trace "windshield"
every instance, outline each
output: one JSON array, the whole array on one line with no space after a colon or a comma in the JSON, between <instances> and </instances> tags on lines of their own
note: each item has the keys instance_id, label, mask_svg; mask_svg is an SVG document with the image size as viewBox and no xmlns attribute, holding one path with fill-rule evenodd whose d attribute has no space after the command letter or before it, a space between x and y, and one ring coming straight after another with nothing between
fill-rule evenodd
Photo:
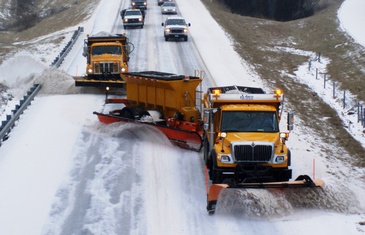
<instances>
[{"instance_id":1,"label":"windshield","mask_svg":"<svg viewBox=\"0 0 365 235\"><path fill-rule=\"evenodd\" d=\"M163 5L163 7L167 7L165 6L170 7L174 7L177 5L175 3L171 2L165 2Z\"/></svg>"},{"instance_id":2,"label":"windshield","mask_svg":"<svg viewBox=\"0 0 365 235\"><path fill-rule=\"evenodd\" d=\"M166 21L166 25L186 25L185 20L183 19L169 19Z\"/></svg>"},{"instance_id":3,"label":"windshield","mask_svg":"<svg viewBox=\"0 0 365 235\"><path fill-rule=\"evenodd\" d=\"M118 46L96 46L92 48L92 55L97 55L108 54L121 55L121 48Z\"/></svg>"},{"instance_id":4,"label":"windshield","mask_svg":"<svg viewBox=\"0 0 365 235\"><path fill-rule=\"evenodd\" d=\"M257 112L231 111L227 111L222 113L222 122L221 131L224 132L278 132L278 124L276 114L275 112Z\"/></svg>"},{"instance_id":5,"label":"windshield","mask_svg":"<svg viewBox=\"0 0 365 235\"><path fill-rule=\"evenodd\" d=\"M141 15L141 12L139 11L127 11L126 10L125 15Z\"/></svg>"}]
</instances>

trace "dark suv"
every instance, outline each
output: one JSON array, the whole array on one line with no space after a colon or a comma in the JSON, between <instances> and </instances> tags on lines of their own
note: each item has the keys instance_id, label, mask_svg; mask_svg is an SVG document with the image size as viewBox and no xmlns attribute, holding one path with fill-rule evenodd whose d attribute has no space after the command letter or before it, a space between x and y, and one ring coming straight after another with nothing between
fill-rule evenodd
<instances>
[{"instance_id":1,"label":"dark suv","mask_svg":"<svg viewBox=\"0 0 365 235\"><path fill-rule=\"evenodd\" d=\"M131 3L132 8L140 9L145 10L147 10L147 0L132 0Z\"/></svg>"},{"instance_id":2,"label":"dark suv","mask_svg":"<svg viewBox=\"0 0 365 235\"><path fill-rule=\"evenodd\" d=\"M158 6L160 6L165 2L176 2L173 0L157 0Z\"/></svg>"}]
</instances>

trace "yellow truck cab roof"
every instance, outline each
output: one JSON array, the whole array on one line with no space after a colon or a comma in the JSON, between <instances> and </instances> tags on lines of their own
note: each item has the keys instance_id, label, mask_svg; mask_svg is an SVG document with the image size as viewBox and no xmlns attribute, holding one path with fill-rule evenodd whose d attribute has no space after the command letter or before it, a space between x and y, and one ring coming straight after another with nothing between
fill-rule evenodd
<instances>
[{"instance_id":1,"label":"yellow truck cab roof","mask_svg":"<svg viewBox=\"0 0 365 235\"><path fill-rule=\"evenodd\" d=\"M225 105L221 105L220 107L222 111L263 111L274 112L277 110L275 106L271 105L259 104L229 104Z\"/></svg>"}]
</instances>

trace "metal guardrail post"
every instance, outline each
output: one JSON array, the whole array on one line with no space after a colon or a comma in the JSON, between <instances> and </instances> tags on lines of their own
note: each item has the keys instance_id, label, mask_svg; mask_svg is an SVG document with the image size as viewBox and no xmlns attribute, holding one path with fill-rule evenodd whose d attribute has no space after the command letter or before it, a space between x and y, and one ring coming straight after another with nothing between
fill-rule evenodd
<instances>
[{"instance_id":1,"label":"metal guardrail post","mask_svg":"<svg viewBox=\"0 0 365 235\"><path fill-rule=\"evenodd\" d=\"M28 92L26 96L24 96L19 105L16 105L15 110L12 110L13 115L7 115L6 117L6 121L3 121L1 126L0 129L0 145L1 147L1 142L7 139L8 135L11 130L15 125L15 123L19 118L19 117L29 105L41 88L41 84L35 84Z\"/></svg>"},{"instance_id":2,"label":"metal guardrail post","mask_svg":"<svg viewBox=\"0 0 365 235\"><path fill-rule=\"evenodd\" d=\"M6 120L1 122L0 131L0 147L2 142L8 138L8 134L15 125L15 123L19 118L19 117L23 112L29 105L41 88L41 84L35 84L19 102L19 105L16 105L14 110L11 111L13 115L6 115ZM72 37L65 47L60 53L54 60L50 66L59 67L78 38L80 34L84 31L84 27L79 27L74 33Z\"/></svg>"},{"instance_id":3,"label":"metal guardrail post","mask_svg":"<svg viewBox=\"0 0 365 235\"><path fill-rule=\"evenodd\" d=\"M84 30L84 28L82 27L78 27L78 28L74 33L71 39L67 44L63 50L60 53L54 60L51 65L57 68L61 65L64 59L67 55L77 40L79 36Z\"/></svg>"}]
</instances>

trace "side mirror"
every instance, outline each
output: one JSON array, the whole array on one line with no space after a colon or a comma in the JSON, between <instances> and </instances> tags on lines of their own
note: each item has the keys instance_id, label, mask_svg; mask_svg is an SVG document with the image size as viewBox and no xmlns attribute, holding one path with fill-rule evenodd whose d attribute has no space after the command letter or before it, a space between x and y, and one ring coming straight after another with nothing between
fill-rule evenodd
<instances>
[{"instance_id":1,"label":"side mirror","mask_svg":"<svg viewBox=\"0 0 365 235\"><path fill-rule=\"evenodd\" d=\"M207 110L205 110L204 113L204 119L203 117L204 123L204 130L207 131L209 127L209 124L211 112Z\"/></svg>"},{"instance_id":2,"label":"side mirror","mask_svg":"<svg viewBox=\"0 0 365 235\"><path fill-rule=\"evenodd\" d=\"M294 114L292 113L288 113L287 118L287 130L292 131L294 127Z\"/></svg>"},{"instance_id":3,"label":"side mirror","mask_svg":"<svg viewBox=\"0 0 365 235\"><path fill-rule=\"evenodd\" d=\"M84 47L83 50L82 56L83 55L85 57L87 57L88 53L88 47Z\"/></svg>"},{"instance_id":4,"label":"side mirror","mask_svg":"<svg viewBox=\"0 0 365 235\"><path fill-rule=\"evenodd\" d=\"M160 24L163 26L164 26L164 23Z\"/></svg>"}]
</instances>

